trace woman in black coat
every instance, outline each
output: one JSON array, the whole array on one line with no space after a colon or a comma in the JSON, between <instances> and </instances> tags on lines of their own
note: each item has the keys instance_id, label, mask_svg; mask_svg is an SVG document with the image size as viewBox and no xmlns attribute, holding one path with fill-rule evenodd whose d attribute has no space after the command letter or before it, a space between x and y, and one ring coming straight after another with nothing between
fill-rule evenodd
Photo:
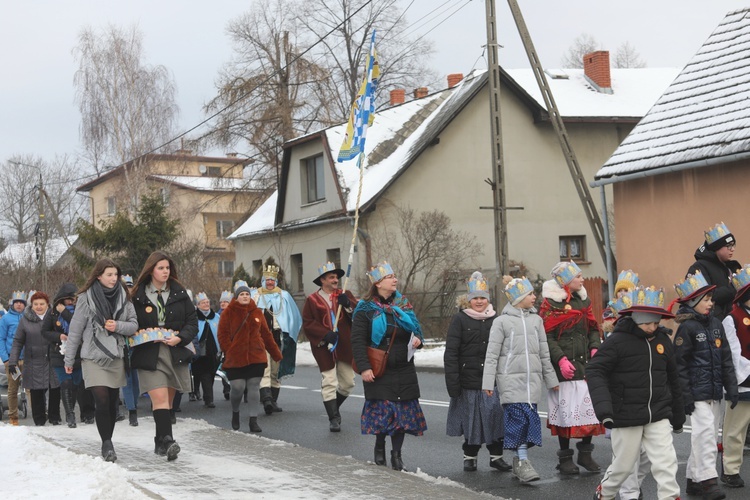
<instances>
[{"instance_id":1,"label":"woman in black coat","mask_svg":"<svg viewBox=\"0 0 750 500\"><path fill-rule=\"evenodd\" d=\"M410 303L397 290L398 281L390 265L384 262L367 273L372 283L371 287L358 303L354 313L351 339L354 360L361 373L366 399L361 418L362 434L376 434L374 460L377 465L386 465L385 452L386 435L390 435L392 444L391 465L394 470L404 470L401 452L405 434L422 435L427 426L419 401L420 393L413 357L409 358L409 351L422 346L421 328ZM368 356L368 347L386 350L390 349L384 374L380 378L375 377Z\"/></svg>"},{"instance_id":2,"label":"woman in black coat","mask_svg":"<svg viewBox=\"0 0 750 500\"><path fill-rule=\"evenodd\" d=\"M188 366L194 354L190 348L198 330L195 308L185 288L178 280L176 267L170 256L157 250L149 256L132 290L139 329L157 328L163 330L172 330L175 334L163 340L145 342L135 346L131 352L131 367L138 369L140 390L148 393L151 401L155 426L155 453L167 457L169 461L177 458L180 448L173 438L172 425L170 413L175 392L190 392L190 376Z\"/></svg>"}]
</instances>

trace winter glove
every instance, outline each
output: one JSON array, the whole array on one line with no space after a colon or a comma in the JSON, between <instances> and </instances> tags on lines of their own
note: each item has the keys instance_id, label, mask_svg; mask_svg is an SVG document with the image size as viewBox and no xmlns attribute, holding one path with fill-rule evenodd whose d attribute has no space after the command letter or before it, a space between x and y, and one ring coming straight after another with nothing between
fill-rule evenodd
<instances>
[{"instance_id":1,"label":"winter glove","mask_svg":"<svg viewBox=\"0 0 750 500\"><path fill-rule=\"evenodd\" d=\"M730 409L734 409L737 405L739 401L739 394L736 392L729 396L729 398L731 402Z\"/></svg>"},{"instance_id":2,"label":"winter glove","mask_svg":"<svg viewBox=\"0 0 750 500\"><path fill-rule=\"evenodd\" d=\"M327 344L333 344L337 342L338 336L335 332L331 331L330 331L325 334L325 335L321 341L318 345L318 347L322 347L326 345Z\"/></svg>"},{"instance_id":3,"label":"winter glove","mask_svg":"<svg viewBox=\"0 0 750 500\"><path fill-rule=\"evenodd\" d=\"M598 349L594 348L590 350L590 357L593 358L594 356L598 351Z\"/></svg>"},{"instance_id":4,"label":"winter glove","mask_svg":"<svg viewBox=\"0 0 750 500\"><path fill-rule=\"evenodd\" d=\"M347 308L347 309L351 307L351 302L349 298L345 293L341 293L338 297L338 304L343 308Z\"/></svg>"},{"instance_id":5,"label":"winter glove","mask_svg":"<svg viewBox=\"0 0 750 500\"><path fill-rule=\"evenodd\" d=\"M6 374L9 376L13 377L14 381L18 378L16 375L18 369L17 366L18 365L10 364L7 367Z\"/></svg>"},{"instance_id":6,"label":"winter glove","mask_svg":"<svg viewBox=\"0 0 750 500\"><path fill-rule=\"evenodd\" d=\"M691 415L695 409L695 404L693 403L689 403L685 405L685 414L687 415Z\"/></svg>"},{"instance_id":7,"label":"winter glove","mask_svg":"<svg viewBox=\"0 0 750 500\"><path fill-rule=\"evenodd\" d=\"M558 362L561 373L566 380L572 379L576 370L572 363L566 357L562 357Z\"/></svg>"},{"instance_id":8,"label":"winter glove","mask_svg":"<svg viewBox=\"0 0 750 500\"><path fill-rule=\"evenodd\" d=\"M602 422L605 428L610 429L614 428L613 427L613 419L608 417L609 418L605 418Z\"/></svg>"}]
</instances>

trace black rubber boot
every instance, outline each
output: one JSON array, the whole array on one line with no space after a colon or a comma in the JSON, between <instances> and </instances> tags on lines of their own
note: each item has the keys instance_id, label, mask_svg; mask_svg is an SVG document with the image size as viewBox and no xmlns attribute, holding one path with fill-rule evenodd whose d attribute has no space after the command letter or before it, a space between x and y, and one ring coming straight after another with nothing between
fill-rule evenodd
<instances>
[{"instance_id":1,"label":"black rubber boot","mask_svg":"<svg viewBox=\"0 0 750 500\"><path fill-rule=\"evenodd\" d=\"M283 412L282 408L277 405L277 403L280 391L280 387L278 388L271 388L272 400L273 408L273 412Z\"/></svg>"},{"instance_id":2,"label":"black rubber boot","mask_svg":"<svg viewBox=\"0 0 750 500\"><path fill-rule=\"evenodd\" d=\"M262 428L258 425L257 421L257 417L252 416L250 417L249 418L249 428L251 432L255 432L257 433L262 432Z\"/></svg>"},{"instance_id":3,"label":"black rubber boot","mask_svg":"<svg viewBox=\"0 0 750 500\"><path fill-rule=\"evenodd\" d=\"M383 466L387 465L385 454L385 447L379 448L377 442L374 449L374 462L376 465Z\"/></svg>"},{"instance_id":4,"label":"black rubber boot","mask_svg":"<svg viewBox=\"0 0 750 500\"><path fill-rule=\"evenodd\" d=\"M61 383L61 399L65 413L66 421L69 428L77 428L75 413L75 390L71 379Z\"/></svg>"},{"instance_id":5,"label":"black rubber boot","mask_svg":"<svg viewBox=\"0 0 750 500\"><path fill-rule=\"evenodd\" d=\"M338 409L336 400L330 400L328 401L324 401L324 405L329 419L329 428L330 432L340 432L341 429L340 424L340 416L338 416Z\"/></svg>"},{"instance_id":6,"label":"black rubber boot","mask_svg":"<svg viewBox=\"0 0 750 500\"><path fill-rule=\"evenodd\" d=\"M347 398L349 396L345 396L337 392L336 395L336 400L337 406L336 411L336 415L339 426L340 428L341 421L340 408L343 403Z\"/></svg>"},{"instance_id":7,"label":"black rubber boot","mask_svg":"<svg viewBox=\"0 0 750 500\"><path fill-rule=\"evenodd\" d=\"M572 475L579 474L579 468L573 463L573 459L574 451L570 449L564 450L558 450L557 453L559 463L556 467L562 475Z\"/></svg>"},{"instance_id":8,"label":"black rubber boot","mask_svg":"<svg viewBox=\"0 0 750 500\"><path fill-rule=\"evenodd\" d=\"M240 428L240 413L238 412L232 412L232 416L231 425L233 430L239 430Z\"/></svg>"},{"instance_id":9,"label":"black rubber boot","mask_svg":"<svg viewBox=\"0 0 750 500\"><path fill-rule=\"evenodd\" d=\"M139 425L137 414L137 410L129 410L129 425L134 427Z\"/></svg>"},{"instance_id":10,"label":"black rubber boot","mask_svg":"<svg viewBox=\"0 0 750 500\"><path fill-rule=\"evenodd\" d=\"M266 415L271 415L274 411L274 407L272 395L270 388L260 388L260 399L264 409Z\"/></svg>"},{"instance_id":11,"label":"black rubber boot","mask_svg":"<svg viewBox=\"0 0 750 500\"><path fill-rule=\"evenodd\" d=\"M406 471L402 460L401 451L391 451L391 465L393 470L402 471Z\"/></svg>"},{"instance_id":12,"label":"black rubber boot","mask_svg":"<svg viewBox=\"0 0 750 500\"><path fill-rule=\"evenodd\" d=\"M593 460L592 453L594 449L594 445L590 443L584 443L580 442L576 444L578 451L577 464L590 472L599 472L601 468L598 463Z\"/></svg>"}]
</instances>

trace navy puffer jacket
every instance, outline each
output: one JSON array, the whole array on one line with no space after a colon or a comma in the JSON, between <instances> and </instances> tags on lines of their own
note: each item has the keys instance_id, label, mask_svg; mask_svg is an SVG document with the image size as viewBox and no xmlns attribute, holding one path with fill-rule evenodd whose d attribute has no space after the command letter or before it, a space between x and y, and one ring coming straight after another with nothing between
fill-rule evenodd
<instances>
[{"instance_id":1,"label":"navy puffer jacket","mask_svg":"<svg viewBox=\"0 0 750 500\"><path fill-rule=\"evenodd\" d=\"M491 327L497 315L493 315L481 320L471 318L465 312L461 311L454 316L448 331L444 356L444 363L446 384L450 398L460 396L462 389L473 390L481 390L485 359Z\"/></svg>"},{"instance_id":2,"label":"navy puffer jacket","mask_svg":"<svg viewBox=\"0 0 750 500\"><path fill-rule=\"evenodd\" d=\"M692 307L682 304L675 319L680 324L674 341L684 400L686 405L699 401L718 401L723 399L723 390L727 391L727 399L731 399L738 391L736 377L730 349L721 321L711 314L705 315L697 313Z\"/></svg>"}]
</instances>

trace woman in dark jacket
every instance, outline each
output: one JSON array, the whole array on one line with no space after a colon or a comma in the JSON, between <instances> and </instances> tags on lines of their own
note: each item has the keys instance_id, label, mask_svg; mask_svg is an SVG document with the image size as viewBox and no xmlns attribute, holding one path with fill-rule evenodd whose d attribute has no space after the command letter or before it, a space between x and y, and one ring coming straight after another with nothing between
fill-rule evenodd
<instances>
[{"instance_id":1,"label":"woman in dark jacket","mask_svg":"<svg viewBox=\"0 0 750 500\"><path fill-rule=\"evenodd\" d=\"M36 292L29 298L30 305L23 311L13 342L8 365L17 365L21 350L24 354L23 374L23 389L30 390L31 398L32 415L35 425L40 426L44 425L48 419L53 426L61 424L60 409L60 385L58 380L50 366L49 353L49 345L42 336L42 325L44 320L49 314L49 298L44 292ZM46 407L46 394L49 389L49 412Z\"/></svg>"},{"instance_id":2,"label":"woman in dark jacket","mask_svg":"<svg viewBox=\"0 0 750 500\"><path fill-rule=\"evenodd\" d=\"M188 366L194 353L190 348L198 329L195 308L185 288L178 280L177 270L171 257L157 250L149 256L132 290L139 329L150 329L172 330L174 334L163 340L139 342L145 338L141 332L131 353L131 367L138 369L140 390L148 393L151 401L155 426L155 453L167 457L170 462L177 458L180 448L173 438L172 422L170 413L175 392L190 392L190 376Z\"/></svg>"},{"instance_id":3,"label":"woman in dark jacket","mask_svg":"<svg viewBox=\"0 0 750 500\"><path fill-rule=\"evenodd\" d=\"M75 303L77 288L73 283L67 283L62 285L54 299L50 313L46 315L42 327L42 335L49 344L49 352L50 364L60 384L60 395L66 415L66 422L69 428L76 428L75 408L76 396L79 391L83 394L85 390L83 384L80 353L80 347L77 353L75 363L71 374L66 373L64 366L64 352L67 341L69 328L75 309Z\"/></svg>"},{"instance_id":4,"label":"woman in dark jacket","mask_svg":"<svg viewBox=\"0 0 750 500\"><path fill-rule=\"evenodd\" d=\"M352 331L352 347L354 360L361 373L366 398L361 419L362 434L376 434L374 460L377 465L386 465L385 452L386 435L390 435L392 444L391 465L394 470L404 470L401 452L405 434L422 435L427 426L419 401L420 393L413 357L408 356L410 351L421 347L423 338L420 325L408 300L397 291L398 281L390 265L384 262L367 273L373 286L358 303L354 312ZM375 378L367 353L368 347L386 350L390 349L385 372L380 378Z\"/></svg>"},{"instance_id":5,"label":"woman in dark jacket","mask_svg":"<svg viewBox=\"0 0 750 500\"><path fill-rule=\"evenodd\" d=\"M192 361L191 370L194 382L194 395L197 400L201 399L200 395L202 386L204 405L208 408L215 408L213 393L214 380L219 365L220 353L218 334L219 315L210 308L210 301L206 293L200 292L195 297L198 326L198 332L193 342L197 354Z\"/></svg>"},{"instance_id":6,"label":"woman in dark jacket","mask_svg":"<svg viewBox=\"0 0 750 500\"><path fill-rule=\"evenodd\" d=\"M489 466L502 471L509 471L512 467L503 460L504 412L498 396L498 391L494 391L493 396L488 396L481 390L485 360L491 326L497 314L489 300L489 295L486 281L479 271L473 273L468 283L468 294L459 301L460 310L453 318L448 331L444 357L444 365L446 384L450 400L447 421L447 436L465 436L464 447L464 471L477 471L477 456L482 444L486 444L491 457Z\"/></svg>"}]
</instances>

